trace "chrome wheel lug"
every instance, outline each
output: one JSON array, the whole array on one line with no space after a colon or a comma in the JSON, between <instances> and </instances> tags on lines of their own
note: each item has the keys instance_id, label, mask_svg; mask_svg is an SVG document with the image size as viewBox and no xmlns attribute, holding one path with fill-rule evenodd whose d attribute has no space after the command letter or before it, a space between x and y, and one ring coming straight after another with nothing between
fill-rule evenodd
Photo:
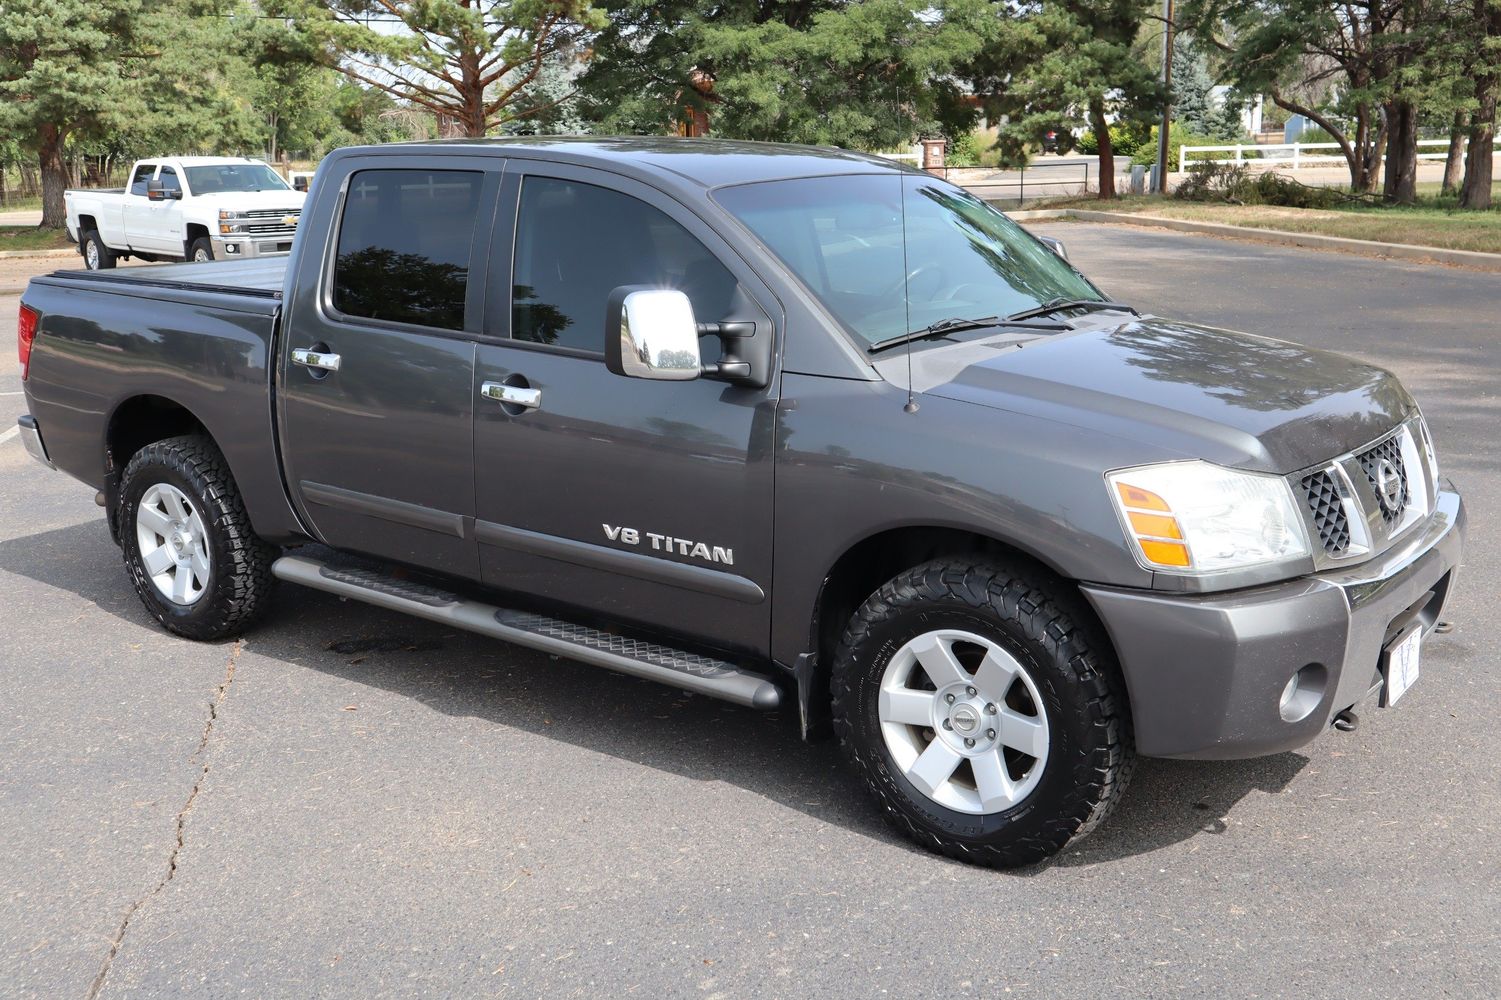
<instances>
[{"instance_id":1,"label":"chrome wheel lug","mask_svg":"<svg viewBox=\"0 0 1501 1000\"><path fill-rule=\"evenodd\" d=\"M998 710L996 705L992 703L988 703L985 708L987 714L993 715L997 714Z\"/></svg>"},{"instance_id":2,"label":"chrome wheel lug","mask_svg":"<svg viewBox=\"0 0 1501 1000\"><path fill-rule=\"evenodd\" d=\"M956 699L954 694L950 693L945 696L945 701L949 704L953 704Z\"/></svg>"},{"instance_id":3,"label":"chrome wheel lug","mask_svg":"<svg viewBox=\"0 0 1501 1000\"><path fill-rule=\"evenodd\" d=\"M966 687L966 694L970 697L974 697L977 693L977 689L972 686Z\"/></svg>"},{"instance_id":4,"label":"chrome wheel lug","mask_svg":"<svg viewBox=\"0 0 1501 1000\"><path fill-rule=\"evenodd\" d=\"M994 740L996 737L996 731L993 729L988 729L986 732L987 739Z\"/></svg>"},{"instance_id":5,"label":"chrome wheel lug","mask_svg":"<svg viewBox=\"0 0 1501 1000\"><path fill-rule=\"evenodd\" d=\"M972 738L965 738L964 742L967 749L968 748L973 748L975 745L975 740Z\"/></svg>"},{"instance_id":6,"label":"chrome wheel lug","mask_svg":"<svg viewBox=\"0 0 1501 1000\"><path fill-rule=\"evenodd\" d=\"M945 719L942 724L944 729L948 731L952 731L952 724L949 720Z\"/></svg>"}]
</instances>

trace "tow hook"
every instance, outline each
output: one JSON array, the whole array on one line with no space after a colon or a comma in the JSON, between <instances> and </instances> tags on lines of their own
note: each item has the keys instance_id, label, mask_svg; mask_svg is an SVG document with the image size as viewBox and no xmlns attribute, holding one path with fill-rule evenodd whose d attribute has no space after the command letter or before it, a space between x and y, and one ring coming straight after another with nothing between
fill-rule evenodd
<instances>
[{"instance_id":1,"label":"tow hook","mask_svg":"<svg viewBox=\"0 0 1501 1000\"><path fill-rule=\"evenodd\" d=\"M1333 720L1333 728L1342 732L1354 732L1358 727L1360 721L1358 716L1352 709L1345 709L1336 714Z\"/></svg>"}]
</instances>

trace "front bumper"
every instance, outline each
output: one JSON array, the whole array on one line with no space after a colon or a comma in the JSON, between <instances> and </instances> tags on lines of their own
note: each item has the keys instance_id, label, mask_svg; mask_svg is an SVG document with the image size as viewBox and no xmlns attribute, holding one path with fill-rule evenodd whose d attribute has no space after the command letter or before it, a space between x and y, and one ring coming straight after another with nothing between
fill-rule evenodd
<instances>
[{"instance_id":1,"label":"front bumper","mask_svg":"<svg viewBox=\"0 0 1501 1000\"><path fill-rule=\"evenodd\" d=\"M35 418L28 414L18 418L19 435L26 452L50 469L55 470L56 466L50 459Z\"/></svg>"},{"instance_id":2,"label":"front bumper","mask_svg":"<svg viewBox=\"0 0 1501 1000\"><path fill-rule=\"evenodd\" d=\"M273 236L259 237L253 234L234 234L212 236L215 260L230 260L247 258L284 256L291 252L292 236Z\"/></svg>"},{"instance_id":3,"label":"front bumper","mask_svg":"<svg viewBox=\"0 0 1501 1000\"><path fill-rule=\"evenodd\" d=\"M1379 662L1384 644L1416 619L1427 632L1438 622L1461 560L1466 523L1462 500L1451 484L1443 483L1432 516L1405 541L1363 564L1268 586L1213 595L1176 595L1085 585L1083 591L1103 621L1119 658L1129 693L1138 750L1142 755L1215 759L1252 757L1286 751L1311 741L1328 726L1334 716L1380 690ZM1294 673L1305 667L1323 683L1315 705L1306 715L1288 722L1281 708L1282 693Z\"/></svg>"}]
</instances>

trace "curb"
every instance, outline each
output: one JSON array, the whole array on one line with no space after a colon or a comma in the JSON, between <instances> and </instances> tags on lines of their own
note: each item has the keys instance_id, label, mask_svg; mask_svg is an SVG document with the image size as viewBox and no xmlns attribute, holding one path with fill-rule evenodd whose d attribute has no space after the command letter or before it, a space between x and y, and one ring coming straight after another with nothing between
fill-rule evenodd
<instances>
[{"instance_id":1,"label":"curb","mask_svg":"<svg viewBox=\"0 0 1501 1000\"><path fill-rule=\"evenodd\" d=\"M1005 213L1014 220L1021 221L1069 218L1092 222L1132 225L1311 249L1333 250L1367 256L1430 263L1434 262L1483 270L1501 272L1501 254L1355 239L1160 217L1151 215L1080 209L1053 209Z\"/></svg>"},{"instance_id":2,"label":"curb","mask_svg":"<svg viewBox=\"0 0 1501 1000\"><path fill-rule=\"evenodd\" d=\"M18 259L27 258L77 256L79 252L75 249L60 249L39 250L0 251L0 259Z\"/></svg>"}]
</instances>

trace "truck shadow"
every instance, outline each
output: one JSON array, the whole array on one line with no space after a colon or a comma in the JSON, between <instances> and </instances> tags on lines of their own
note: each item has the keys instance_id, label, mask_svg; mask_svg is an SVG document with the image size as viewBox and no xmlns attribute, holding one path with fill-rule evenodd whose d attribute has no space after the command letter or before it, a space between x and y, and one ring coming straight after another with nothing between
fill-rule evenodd
<instances>
[{"instance_id":1,"label":"truck shadow","mask_svg":"<svg viewBox=\"0 0 1501 1000\"><path fill-rule=\"evenodd\" d=\"M891 845L908 844L886 824L843 763L833 741L802 745L789 718L746 709L312 591L283 586L264 625L247 636L246 651L284 663L288 670L308 669L407 698L444 713L543 736L693 780L726 782L814 818ZM1147 854L1190 839L1227 833L1233 807L1252 792L1275 793L1286 787L1308 760L1292 753L1257 760L1224 762L1141 761L1122 806L1098 831L1051 862L1011 873L1025 878L1056 866L1090 865ZM133 592L101 521L0 542L0 570L72 592L122 622L154 629Z\"/></svg>"}]
</instances>

